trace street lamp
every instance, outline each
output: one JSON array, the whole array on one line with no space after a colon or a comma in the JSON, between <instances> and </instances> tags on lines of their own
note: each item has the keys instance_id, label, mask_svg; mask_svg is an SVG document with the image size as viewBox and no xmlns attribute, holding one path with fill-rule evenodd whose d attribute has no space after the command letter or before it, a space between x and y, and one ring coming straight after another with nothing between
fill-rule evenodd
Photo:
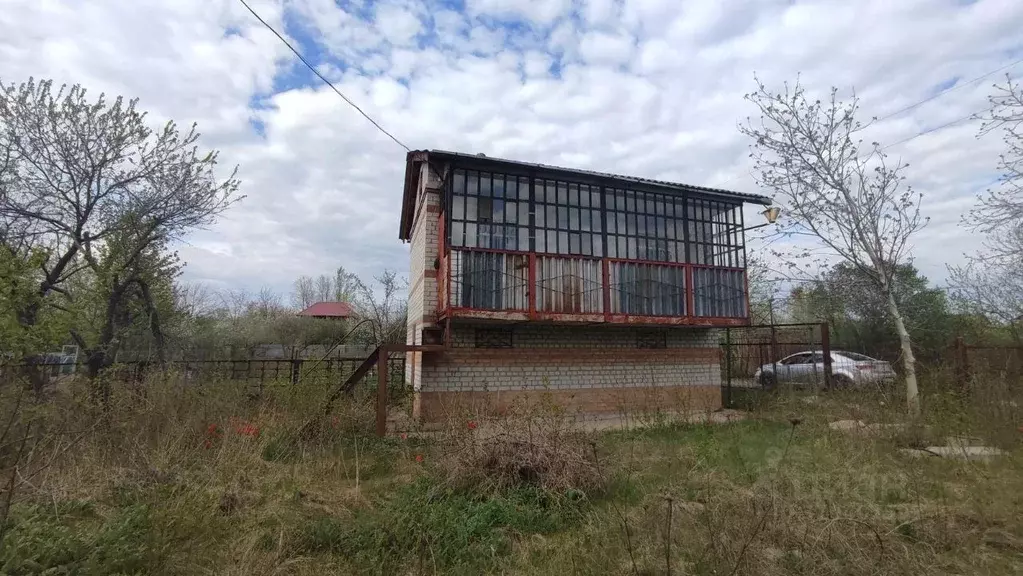
<instances>
[{"instance_id":1,"label":"street lamp","mask_svg":"<svg viewBox=\"0 0 1023 576\"><path fill-rule=\"evenodd\" d=\"M744 232L764 227L775 223L780 215L781 211L780 207L772 206L760 213L767 219L767 222L762 224L743 229Z\"/></svg>"}]
</instances>

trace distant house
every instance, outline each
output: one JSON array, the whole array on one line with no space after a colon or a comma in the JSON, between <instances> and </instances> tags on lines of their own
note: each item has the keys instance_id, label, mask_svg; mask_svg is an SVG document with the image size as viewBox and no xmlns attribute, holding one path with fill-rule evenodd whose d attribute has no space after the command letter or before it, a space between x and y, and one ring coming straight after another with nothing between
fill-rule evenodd
<instances>
[{"instance_id":1,"label":"distant house","mask_svg":"<svg viewBox=\"0 0 1023 576\"><path fill-rule=\"evenodd\" d=\"M297 314L301 316L328 319L346 319L353 316L353 308L348 302L317 302Z\"/></svg>"}]
</instances>

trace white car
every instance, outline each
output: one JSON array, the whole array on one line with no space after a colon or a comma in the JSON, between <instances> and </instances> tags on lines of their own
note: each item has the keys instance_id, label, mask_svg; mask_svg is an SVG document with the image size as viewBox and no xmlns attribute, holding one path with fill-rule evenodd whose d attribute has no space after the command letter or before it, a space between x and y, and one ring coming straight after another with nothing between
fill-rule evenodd
<instances>
[{"instance_id":1,"label":"white car","mask_svg":"<svg viewBox=\"0 0 1023 576\"><path fill-rule=\"evenodd\" d=\"M772 388L780 383L824 384L824 354L819 351L806 351L793 354L773 363L764 364L757 369L754 378L765 388ZM831 351L832 383L833 387L843 387L891 381L895 379L895 373L889 362L872 358L858 353L842 351Z\"/></svg>"}]
</instances>

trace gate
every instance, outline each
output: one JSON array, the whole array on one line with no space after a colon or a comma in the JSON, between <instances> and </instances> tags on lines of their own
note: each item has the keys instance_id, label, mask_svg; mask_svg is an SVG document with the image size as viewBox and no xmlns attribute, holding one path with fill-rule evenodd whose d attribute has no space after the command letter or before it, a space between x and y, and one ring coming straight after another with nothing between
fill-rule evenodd
<instances>
[{"instance_id":1,"label":"gate","mask_svg":"<svg viewBox=\"0 0 1023 576\"><path fill-rule=\"evenodd\" d=\"M831 360L828 323L827 322L757 325L725 329L722 359L722 404L727 408L735 407L738 395L773 389L779 383L791 384L814 388L829 387L831 383Z\"/></svg>"}]
</instances>

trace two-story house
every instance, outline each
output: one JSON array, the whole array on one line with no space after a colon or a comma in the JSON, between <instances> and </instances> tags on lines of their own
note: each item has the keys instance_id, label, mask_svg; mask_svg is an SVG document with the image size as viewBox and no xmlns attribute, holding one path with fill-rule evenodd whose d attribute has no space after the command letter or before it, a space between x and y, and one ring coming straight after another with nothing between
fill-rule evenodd
<instances>
[{"instance_id":1,"label":"two-story house","mask_svg":"<svg viewBox=\"0 0 1023 576\"><path fill-rule=\"evenodd\" d=\"M415 389L415 413L426 421L440 419L448 408L470 405L482 410L501 411L514 401L547 398L569 409L591 412L660 408L712 409L721 406L719 328L749 323L742 204L770 204L770 198L689 185L441 151L416 151L408 153L399 238L412 244L407 343L446 345L441 352L408 352L405 377Z\"/></svg>"}]
</instances>

